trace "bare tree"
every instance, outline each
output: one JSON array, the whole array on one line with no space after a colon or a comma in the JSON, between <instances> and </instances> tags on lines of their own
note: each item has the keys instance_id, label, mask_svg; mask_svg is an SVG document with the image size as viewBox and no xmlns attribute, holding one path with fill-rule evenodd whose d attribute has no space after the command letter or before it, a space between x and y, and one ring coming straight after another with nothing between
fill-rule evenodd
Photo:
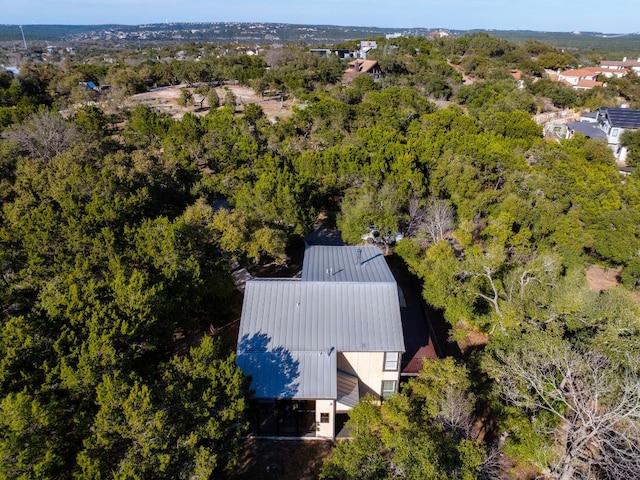
<instances>
[{"instance_id":1,"label":"bare tree","mask_svg":"<svg viewBox=\"0 0 640 480\"><path fill-rule=\"evenodd\" d=\"M51 112L43 111L32 116L24 123L13 128L5 134L7 139L16 142L20 149L31 158L39 158L49 161L59 154L70 148L79 137L79 133L76 127L72 124L64 120L60 115Z\"/></svg>"},{"instance_id":2,"label":"bare tree","mask_svg":"<svg viewBox=\"0 0 640 480\"><path fill-rule=\"evenodd\" d=\"M436 243L444 238L444 236L455 228L455 213L453 208L446 200L436 199L433 198L428 201L424 215L424 219L421 228L426 234L431 243Z\"/></svg>"},{"instance_id":3,"label":"bare tree","mask_svg":"<svg viewBox=\"0 0 640 480\"><path fill-rule=\"evenodd\" d=\"M542 343L543 339L524 341L508 353L497 355L497 362L489 368L503 397L510 403L531 412L548 411L560 421L558 427L553 430L557 452L556 461L551 465L553 478L559 480L569 480L577 478L600 478L623 479L640 478L640 380L636 369L616 367L602 354L592 351L582 354L561 341Z\"/></svg>"},{"instance_id":4,"label":"bare tree","mask_svg":"<svg viewBox=\"0 0 640 480\"><path fill-rule=\"evenodd\" d=\"M426 215L426 208L424 200L416 195L412 195L409 200L408 207L408 213L409 219L405 227L404 232L404 236L411 236L415 235L424 222Z\"/></svg>"}]
</instances>

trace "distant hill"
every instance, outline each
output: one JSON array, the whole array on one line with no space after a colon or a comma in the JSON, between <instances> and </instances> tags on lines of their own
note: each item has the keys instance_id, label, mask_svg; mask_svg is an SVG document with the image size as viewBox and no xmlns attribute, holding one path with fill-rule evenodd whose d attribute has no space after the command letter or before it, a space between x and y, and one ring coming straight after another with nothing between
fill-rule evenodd
<instances>
[{"instance_id":1,"label":"distant hill","mask_svg":"<svg viewBox=\"0 0 640 480\"><path fill-rule=\"evenodd\" d=\"M229 42L270 44L293 42L303 42L309 44L333 44L353 40L381 37L389 34L412 35L428 35L435 31L443 30L452 35L483 31L495 36L515 41L538 40L563 48L602 52L624 52L640 54L640 37L639 33L627 34L606 34L598 32L556 32L485 30L454 30L430 28L412 28L414 29L317 25L304 25L273 23L252 23L220 22L216 23L190 22L136 25L24 25L23 29L27 42L99 42L105 46L116 46L132 42ZM19 25L0 25L0 42L22 42L22 37Z\"/></svg>"},{"instance_id":2,"label":"distant hill","mask_svg":"<svg viewBox=\"0 0 640 480\"><path fill-rule=\"evenodd\" d=\"M271 23L237 23L233 22L199 23L177 23L149 24L133 26L127 25L87 25L83 26L51 25L28 25L23 27L27 41L65 42L84 41L98 41L112 43L135 42L167 42L184 41L281 43L301 41L307 43L338 43L342 41L384 36L389 33L400 33L406 35L427 35L431 29L395 29L368 27L351 27L316 25L302 25ZM0 25L0 41L22 41L20 29L18 25Z\"/></svg>"}]
</instances>

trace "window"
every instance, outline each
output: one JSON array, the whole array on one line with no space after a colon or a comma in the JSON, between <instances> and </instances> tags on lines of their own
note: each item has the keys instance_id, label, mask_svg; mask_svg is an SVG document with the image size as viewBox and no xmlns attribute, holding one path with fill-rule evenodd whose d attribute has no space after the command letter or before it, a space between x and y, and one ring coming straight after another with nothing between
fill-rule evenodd
<instances>
[{"instance_id":1,"label":"window","mask_svg":"<svg viewBox=\"0 0 640 480\"><path fill-rule=\"evenodd\" d=\"M384 357L384 371L398 371L398 358L399 357L398 352L385 352Z\"/></svg>"},{"instance_id":2,"label":"window","mask_svg":"<svg viewBox=\"0 0 640 480\"><path fill-rule=\"evenodd\" d=\"M383 380L382 383L382 399L387 399L391 396L396 393L396 383L398 383L394 380Z\"/></svg>"},{"instance_id":3,"label":"window","mask_svg":"<svg viewBox=\"0 0 640 480\"><path fill-rule=\"evenodd\" d=\"M612 137L616 138L619 134L619 129L617 128L613 128L612 131Z\"/></svg>"},{"instance_id":4,"label":"window","mask_svg":"<svg viewBox=\"0 0 640 480\"><path fill-rule=\"evenodd\" d=\"M328 413L320 413L320 422L323 423L329 423L330 421L330 414Z\"/></svg>"}]
</instances>

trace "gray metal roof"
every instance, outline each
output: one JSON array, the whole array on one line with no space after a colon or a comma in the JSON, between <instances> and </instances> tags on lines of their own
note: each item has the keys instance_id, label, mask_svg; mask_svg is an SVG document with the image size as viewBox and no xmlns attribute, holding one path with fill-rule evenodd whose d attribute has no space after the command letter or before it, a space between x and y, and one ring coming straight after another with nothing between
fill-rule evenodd
<instances>
[{"instance_id":1,"label":"gray metal roof","mask_svg":"<svg viewBox=\"0 0 640 480\"><path fill-rule=\"evenodd\" d=\"M246 284L240 327L237 361L244 373L253 377L252 385L258 398L337 398L337 376L336 357L338 352L359 351L405 351L396 282L331 282L276 280L250 280Z\"/></svg>"},{"instance_id":2,"label":"gray metal roof","mask_svg":"<svg viewBox=\"0 0 640 480\"><path fill-rule=\"evenodd\" d=\"M291 351L326 351L332 347L342 352L355 351L405 351L396 283L311 282L282 280L249 280L246 285L240 328L239 338L260 334L265 335L271 348L284 347Z\"/></svg>"},{"instance_id":3,"label":"gray metal roof","mask_svg":"<svg viewBox=\"0 0 640 480\"><path fill-rule=\"evenodd\" d=\"M283 348L277 348L261 352L252 352L238 353L236 363L244 373L253 377L252 386L256 398L318 399L337 399L337 352L290 352ZM251 345L255 340L247 336L245 343Z\"/></svg>"},{"instance_id":4,"label":"gray metal roof","mask_svg":"<svg viewBox=\"0 0 640 480\"><path fill-rule=\"evenodd\" d=\"M629 128L640 128L640 110L636 110L627 108L598 108L599 112L607 117L612 127Z\"/></svg>"},{"instance_id":5,"label":"gray metal roof","mask_svg":"<svg viewBox=\"0 0 640 480\"><path fill-rule=\"evenodd\" d=\"M360 398L359 393L359 381L358 377L339 370L337 374L337 400L342 404L348 407L355 407Z\"/></svg>"},{"instance_id":6,"label":"gray metal roof","mask_svg":"<svg viewBox=\"0 0 640 480\"><path fill-rule=\"evenodd\" d=\"M347 282L396 282L379 247L347 246L308 246L305 251L302 274L302 281Z\"/></svg>"}]
</instances>

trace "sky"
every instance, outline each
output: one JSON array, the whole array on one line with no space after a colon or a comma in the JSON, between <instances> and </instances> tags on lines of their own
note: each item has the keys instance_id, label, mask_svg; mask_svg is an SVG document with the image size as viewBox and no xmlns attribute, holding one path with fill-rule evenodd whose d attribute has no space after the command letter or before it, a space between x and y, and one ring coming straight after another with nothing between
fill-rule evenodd
<instances>
[{"instance_id":1,"label":"sky","mask_svg":"<svg viewBox=\"0 0 640 480\"><path fill-rule=\"evenodd\" d=\"M273 22L314 25L364 26L391 28L442 28L466 30L479 29L550 31L558 32L591 31L607 33L634 33L640 31L640 1L636 0L363 0L277 0L273 1L255 0L0 0L0 24L28 25L33 24L57 24L76 25L121 24L131 25L170 22Z\"/></svg>"}]
</instances>

